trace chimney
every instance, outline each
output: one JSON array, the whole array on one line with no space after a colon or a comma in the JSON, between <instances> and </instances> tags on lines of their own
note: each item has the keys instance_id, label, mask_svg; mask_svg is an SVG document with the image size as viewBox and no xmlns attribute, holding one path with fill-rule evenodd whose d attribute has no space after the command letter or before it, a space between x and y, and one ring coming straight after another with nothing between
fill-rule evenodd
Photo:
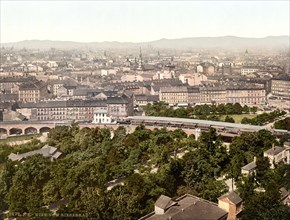
<instances>
[{"instance_id":1,"label":"chimney","mask_svg":"<svg viewBox=\"0 0 290 220\"><path fill-rule=\"evenodd\" d=\"M275 144L273 142L272 147L272 149L275 150Z\"/></svg>"},{"instance_id":2,"label":"chimney","mask_svg":"<svg viewBox=\"0 0 290 220\"><path fill-rule=\"evenodd\" d=\"M254 156L254 161L256 164L256 156Z\"/></svg>"}]
</instances>

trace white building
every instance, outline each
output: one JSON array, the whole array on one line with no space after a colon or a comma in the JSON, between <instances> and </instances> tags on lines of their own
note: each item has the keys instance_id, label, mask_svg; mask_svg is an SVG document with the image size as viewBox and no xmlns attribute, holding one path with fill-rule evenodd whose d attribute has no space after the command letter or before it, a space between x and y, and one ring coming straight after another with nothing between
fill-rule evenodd
<instances>
[{"instance_id":1,"label":"white building","mask_svg":"<svg viewBox=\"0 0 290 220\"><path fill-rule=\"evenodd\" d=\"M196 69L197 69L197 73L203 73L203 66L202 65L198 65Z\"/></svg>"},{"instance_id":2,"label":"white building","mask_svg":"<svg viewBox=\"0 0 290 220\"><path fill-rule=\"evenodd\" d=\"M273 169L275 168L275 164L282 162L286 164L290 164L290 142L285 142L283 147L278 146L274 146L266 151L264 153L264 157L268 157L270 162L270 168ZM241 173L247 175L254 173L255 173L257 167L256 162L256 157L254 157L254 161L246 165L241 168Z\"/></svg>"},{"instance_id":3,"label":"white building","mask_svg":"<svg viewBox=\"0 0 290 220\"><path fill-rule=\"evenodd\" d=\"M179 81L180 79L183 83L187 83L191 86L203 84L200 82L206 81L208 80L207 76L203 75L205 74L198 73L194 73L192 74L181 74L179 77Z\"/></svg>"},{"instance_id":4,"label":"white building","mask_svg":"<svg viewBox=\"0 0 290 220\"><path fill-rule=\"evenodd\" d=\"M58 63L57 65L56 61L49 61L48 60L47 67L54 68L58 67Z\"/></svg>"},{"instance_id":5,"label":"white building","mask_svg":"<svg viewBox=\"0 0 290 220\"><path fill-rule=\"evenodd\" d=\"M268 157L270 162L270 168L273 169L275 168L275 164L279 163L280 162L287 163L285 164L290 164L290 147L287 147L287 143L286 145L285 143L283 147L275 146L274 146L270 149L264 152L264 157Z\"/></svg>"},{"instance_id":6,"label":"white building","mask_svg":"<svg viewBox=\"0 0 290 220\"><path fill-rule=\"evenodd\" d=\"M106 110L100 109L95 111L94 112L94 119L92 123L103 124L109 124L116 123L115 120L114 122L111 116L108 116L108 111Z\"/></svg>"},{"instance_id":7,"label":"white building","mask_svg":"<svg viewBox=\"0 0 290 220\"><path fill-rule=\"evenodd\" d=\"M259 67L255 67L245 66L246 67L242 67L241 70L241 75L249 75L256 72L260 70L260 68Z\"/></svg>"}]
</instances>

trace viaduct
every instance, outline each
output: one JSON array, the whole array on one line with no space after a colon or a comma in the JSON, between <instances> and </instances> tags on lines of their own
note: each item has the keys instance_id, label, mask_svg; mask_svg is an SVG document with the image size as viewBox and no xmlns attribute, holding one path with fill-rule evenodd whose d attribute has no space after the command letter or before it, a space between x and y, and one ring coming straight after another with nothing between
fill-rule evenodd
<instances>
[{"instance_id":1,"label":"viaduct","mask_svg":"<svg viewBox=\"0 0 290 220\"><path fill-rule=\"evenodd\" d=\"M199 136L200 131L206 131L211 128L215 128L219 134L225 137L233 137L238 135L242 132L254 132L262 129L266 129L270 131L277 136L285 135L290 135L290 132L286 131L287 130L270 129L264 126L259 126L239 124L223 122L202 120L191 119L173 118L161 117L139 116L131 116L122 121L116 124L107 124L79 123L80 128L105 127L115 129L119 126L124 126L129 133L133 132L136 126L143 124L149 129L165 127L169 130L174 130L180 128L188 134L194 134L195 136ZM8 122L0 122L0 137L5 137L13 135L35 134L40 133L47 132L51 129L57 126L70 126L73 121L12 121Z\"/></svg>"}]
</instances>

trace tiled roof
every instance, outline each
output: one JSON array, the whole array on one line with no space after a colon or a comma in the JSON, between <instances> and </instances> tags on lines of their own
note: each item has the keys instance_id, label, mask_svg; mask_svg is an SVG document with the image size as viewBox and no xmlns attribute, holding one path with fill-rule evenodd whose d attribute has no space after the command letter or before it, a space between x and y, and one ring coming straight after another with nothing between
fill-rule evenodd
<instances>
[{"instance_id":1,"label":"tiled roof","mask_svg":"<svg viewBox=\"0 0 290 220\"><path fill-rule=\"evenodd\" d=\"M36 79L33 77L8 77L0 79L0 83L15 83L20 82L18 83L28 82Z\"/></svg>"},{"instance_id":2,"label":"tiled roof","mask_svg":"<svg viewBox=\"0 0 290 220\"><path fill-rule=\"evenodd\" d=\"M107 104L127 104L129 101L127 96L123 95L122 96L108 97L107 100Z\"/></svg>"},{"instance_id":3,"label":"tiled roof","mask_svg":"<svg viewBox=\"0 0 290 220\"><path fill-rule=\"evenodd\" d=\"M283 151L284 150L286 149L283 147L276 146L274 147L273 147L269 149L266 151L265 152L266 154L275 156L276 155Z\"/></svg>"},{"instance_id":4,"label":"tiled roof","mask_svg":"<svg viewBox=\"0 0 290 220\"><path fill-rule=\"evenodd\" d=\"M256 162L254 161L242 167L241 169L246 171L250 171L256 169L257 165L256 167Z\"/></svg>"},{"instance_id":5,"label":"tiled roof","mask_svg":"<svg viewBox=\"0 0 290 220\"><path fill-rule=\"evenodd\" d=\"M168 93L173 92L173 93L177 92L181 92L186 93L187 91L187 87L183 86L176 87L170 86L172 87L162 87L161 90L162 93Z\"/></svg>"},{"instance_id":6,"label":"tiled roof","mask_svg":"<svg viewBox=\"0 0 290 220\"><path fill-rule=\"evenodd\" d=\"M272 79L274 80L281 80L290 81L290 75L285 74L281 74L276 77Z\"/></svg>"},{"instance_id":7,"label":"tiled roof","mask_svg":"<svg viewBox=\"0 0 290 220\"><path fill-rule=\"evenodd\" d=\"M232 191L232 192L229 193L221 196L222 197L217 198L220 199L227 198L230 202L236 205L242 202L242 200L238 194Z\"/></svg>"},{"instance_id":8,"label":"tiled roof","mask_svg":"<svg viewBox=\"0 0 290 220\"><path fill-rule=\"evenodd\" d=\"M176 200L172 205L171 205L166 209L164 214L155 214L154 212L140 219L157 220L169 220L167 219L176 220L194 220L209 219L213 220L226 219L228 213L222 209L217 206L217 204L208 201L201 198L190 195L186 195ZM164 206L167 202L167 200L160 204Z\"/></svg>"},{"instance_id":9,"label":"tiled roof","mask_svg":"<svg viewBox=\"0 0 290 220\"><path fill-rule=\"evenodd\" d=\"M172 199L171 201L171 198L164 195L161 195L156 202L155 205L156 206L163 209L169 208L168 207L171 203Z\"/></svg>"},{"instance_id":10,"label":"tiled roof","mask_svg":"<svg viewBox=\"0 0 290 220\"><path fill-rule=\"evenodd\" d=\"M102 100L99 100L96 99L92 100L76 100L58 101L43 101L35 103L34 102L20 103L19 106L21 108L55 108L74 107L89 107L106 106L106 102Z\"/></svg>"},{"instance_id":11,"label":"tiled roof","mask_svg":"<svg viewBox=\"0 0 290 220\"><path fill-rule=\"evenodd\" d=\"M46 86L46 85L47 84L42 81L29 81L31 82L24 83L20 85L19 86L19 90L37 90L42 88Z\"/></svg>"},{"instance_id":12,"label":"tiled roof","mask_svg":"<svg viewBox=\"0 0 290 220\"><path fill-rule=\"evenodd\" d=\"M18 94L14 94L10 93L12 94L0 94L0 101L7 101L16 100L14 101L18 100Z\"/></svg>"},{"instance_id":13,"label":"tiled roof","mask_svg":"<svg viewBox=\"0 0 290 220\"><path fill-rule=\"evenodd\" d=\"M61 152L57 151L57 148L47 145L46 145L41 148L42 149L27 152L22 154L17 154L11 153L8 157L10 160L15 161L20 161L29 157L32 156L40 154L41 155L44 157L49 157L55 159L59 158L62 154Z\"/></svg>"}]
</instances>

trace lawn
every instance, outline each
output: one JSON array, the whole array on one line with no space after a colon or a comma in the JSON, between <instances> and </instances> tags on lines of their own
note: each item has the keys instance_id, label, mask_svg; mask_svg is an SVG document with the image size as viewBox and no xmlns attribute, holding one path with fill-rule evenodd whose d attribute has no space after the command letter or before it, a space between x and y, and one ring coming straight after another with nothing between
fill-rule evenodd
<instances>
[{"instance_id":1,"label":"lawn","mask_svg":"<svg viewBox=\"0 0 290 220\"><path fill-rule=\"evenodd\" d=\"M228 115L231 117L235 120L235 123L241 123L241 120L245 117L246 117L250 119L251 119L257 116L257 114L242 114L240 115ZM222 115L221 117L220 115L220 120L224 121L226 116L227 115Z\"/></svg>"},{"instance_id":2,"label":"lawn","mask_svg":"<svg viewBox=\"0 0 290 220\"><path fill-rule=\"evenodd\" d=\"M0 139L0 144L4 144L8 142L20 141L25 140L29 140L35 138L33 137L38 137L41 135L39 134L32 134L30 135L24 135L14 136L8 137L4 139Z\"/></svg>"}]
</instances>

